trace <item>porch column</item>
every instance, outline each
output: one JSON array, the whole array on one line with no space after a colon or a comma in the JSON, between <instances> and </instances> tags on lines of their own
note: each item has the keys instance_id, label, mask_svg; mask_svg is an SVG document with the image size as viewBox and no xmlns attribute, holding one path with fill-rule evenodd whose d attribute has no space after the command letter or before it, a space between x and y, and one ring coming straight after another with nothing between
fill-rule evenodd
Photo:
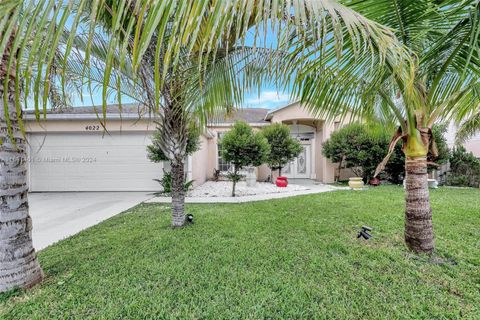
<instances>
[{"instance_id":1,"label":"porch column","mask_svg":"<svg viewBox=\"0 0 480 320\"><path fill-rule=\"evenodd\" d=\"M187 174L186 175L186 181L188 181L192 180L192 156L190 155L188 156L187 157L186 166L185 170Z\"/></svg>"},{"instance_id":2,"label":"porch column","mask_svg":"<svg viewBox=\"0 0 480 320\"><path fill-rule=\"evenodd\" d=\"M323 176L322 182L327 183L333 183L335 180L335 167L333 163L322 154L321 155L321 165ZM334 124L330 122L324 122L322 128L322 143L330 138L331 134L334 130Z\"/></svg>"}]
</instances>

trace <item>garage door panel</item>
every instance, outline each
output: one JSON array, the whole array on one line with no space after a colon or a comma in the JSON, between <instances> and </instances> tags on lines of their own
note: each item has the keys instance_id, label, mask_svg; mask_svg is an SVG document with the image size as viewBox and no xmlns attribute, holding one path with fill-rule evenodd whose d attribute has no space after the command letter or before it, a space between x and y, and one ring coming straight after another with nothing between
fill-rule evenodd
<instances>
[{"instance_id":1,"label":"garage door panel","mask_svg":"<svg viewBox=\"0 0 480 320\"><path fill-rule=\"evenodd\" d=\"M30 191L153 191L159 189L159 184L152 180L162 176L162 164L153 163L147 159L146 145L150 144L150 136L145 133L114 134L102 137L101 133L93 134L53 133L48 135L40 134L31 134L29 138L30 148Z\"/></svg>"}]
</instances>

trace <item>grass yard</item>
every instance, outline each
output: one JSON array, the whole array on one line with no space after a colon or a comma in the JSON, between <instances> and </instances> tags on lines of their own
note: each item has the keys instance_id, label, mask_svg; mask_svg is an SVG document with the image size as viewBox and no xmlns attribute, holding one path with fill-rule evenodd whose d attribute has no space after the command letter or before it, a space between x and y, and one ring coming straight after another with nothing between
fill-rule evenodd
<instances>
[{"instance_id":1,"label":"grass yard","mask_svg":"<svg viewBox=\"0 0 480 320\"><path fill-rule=\"evenodd\" d=\"M0 319L97 319L196 318L219 319L272 318L335 318L346 319L409 318L422 319L457 318L480 319L480 190L443 188L431 191L437 250L435 258L413 255L407 251L403 243L403 189L399 187L381 187L362 192L342 191L246 204L189 205L187 210L195 215L196 224L180 230L171 230L168 208L158 205L141 205L88 230L40 252L39 256L46 275L44 283L27 292L19 291L0 296ZM374 237L369 242L356 240L356 232L362 224L374 227Z\"/></svg>"}]
</instances>

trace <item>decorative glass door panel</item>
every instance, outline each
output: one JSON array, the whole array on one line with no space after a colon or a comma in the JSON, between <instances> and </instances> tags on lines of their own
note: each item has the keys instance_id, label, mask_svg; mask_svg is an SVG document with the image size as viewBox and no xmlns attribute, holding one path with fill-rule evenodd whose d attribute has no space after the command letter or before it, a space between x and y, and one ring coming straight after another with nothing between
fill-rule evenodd
<instances>
[{"instance_id":1,"label":"decorative glass door panel","mask_svg":"<svg viewBox=\"0 0 480 320\"><path fill-rule=\"evenodd\" d=\"M311 172L311 145L303 145L303 149L299 156L291 162L285 166L282 171L282 175L286 176L293 179L298 178L305 178L309 179Z\"/></svg>"}]
</instances>

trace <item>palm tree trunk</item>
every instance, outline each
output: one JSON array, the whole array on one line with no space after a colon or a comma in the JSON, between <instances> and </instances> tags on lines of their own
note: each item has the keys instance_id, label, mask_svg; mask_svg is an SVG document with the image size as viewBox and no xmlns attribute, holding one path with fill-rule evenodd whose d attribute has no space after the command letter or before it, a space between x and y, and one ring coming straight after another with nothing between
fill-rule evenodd
<instances>
[{"instance_id":1,"label":"palm tree trunk","mask_svg":"<svg viewBox=\"0 0 480 320\"><path fill-rule=\"evenodd\" d=\"M185 183L184 162L182 161L171 162L172 188L172 227L182 227L185 222L185 214L184 210L185 198L185 191L184 187Z\"/></svg>"},{"instance_id":2,"label":"palm tree trunk","mask_svg":"<svg viewBox=\"0 0 480 320\"><path fill-rule=\"evenodd\" d=\"M406 156L406 199L405 222L405 240L408 247L416 253L432 253L434 249L434 237L432 219L432 211L430 207L427 168L427 161L426 157L410 158Z\"/></svg>"},{"instance_id":3,"label":"palm tree trunk","mask_svg":"<svg viewBox=\"0 0 480 320\"><path fill-rule=\"evenodd\" d=\"M15 66L7 70L10 53L8 49L0 61L0 105L2 109L0 119L0 197L1 201L0 208L0 292L5 292L17 287L28 288L41 281L43 277L43 273L38 262L36 253L33 247L31 234L32 224L30 216L27 195L27 168L26 143L19 126L19 115L16 114L14 102L14 88ZM10 122L11 134L8 133L8 126L4 114L5 108L10 116ZM9 77L8 91L4 92L3 84L6 77ZM8 104L4 104L4 94L8 94ZM10 46L14 38L10 39Z\"/></svg>"},{"instance_id":4,"label":"palm tree trunk","mask_svg":"<svg viewBox=\"0 0 480 320\"><path fill-rule=\"evenodd\" d=\"M235 197L236 184L236 180L233 181L232 193L232 197Z\"/></svg>"},{"instance_id":5,"label":"palm tree trunk","mask_svg":"<svg viewBox=\"0 0 480 320\"><path fill-rule=\"evenodd\" d=\"M233 179L232 183L233 181L232 193L232 197L235 197L236 185L238 177L238 174L237 169L238 168L234 167Z\"/></svg>"}]
</instances>

